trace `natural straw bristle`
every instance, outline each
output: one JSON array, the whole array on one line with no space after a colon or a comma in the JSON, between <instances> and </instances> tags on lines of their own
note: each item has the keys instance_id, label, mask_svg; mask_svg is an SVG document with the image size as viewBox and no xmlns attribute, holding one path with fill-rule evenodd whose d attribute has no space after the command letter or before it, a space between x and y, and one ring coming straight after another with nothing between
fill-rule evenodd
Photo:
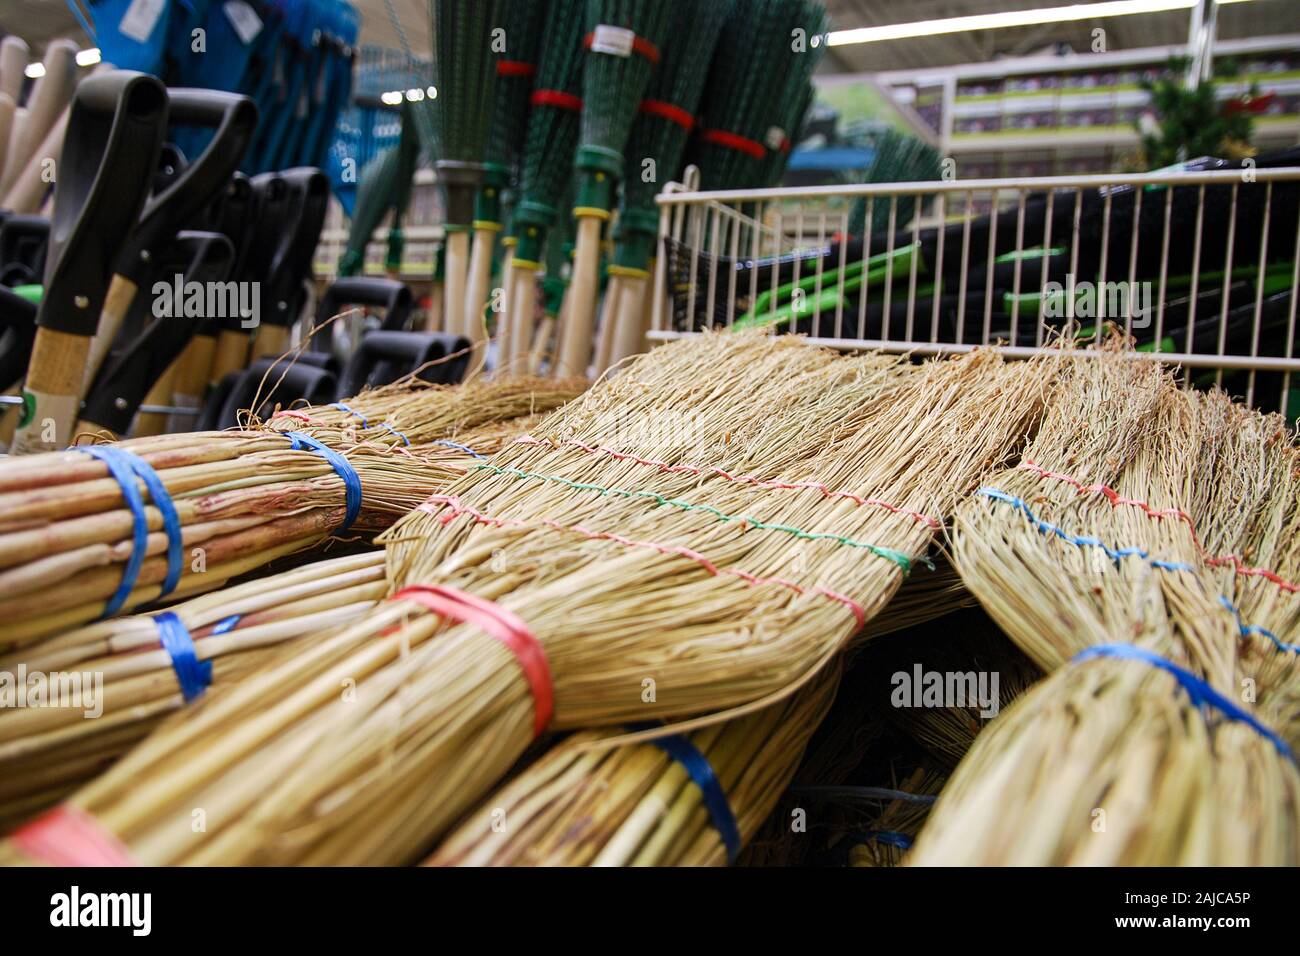
<instances>
[{"instance_id":1,"label":"natural straw bristle","mask_svg":"<svg viewBox=\"0 0 1300 956\"><path fill-rule=\"evenodd\" d=\"M473 625L451 624L404 595L228 689L156 735L69 802L116 835L138 861L152 863L397 863L417 859L525 753L538 731L696 717L662 732L686 732L773 706L808 684L887 602L932 541L936 524L975 488L986 470L1006 460L1041 416L1058 360L1005 363L990 353L915 366L891 357L839 357L784 336L703 336L653 350L414 511L386 535L391 587L445 587L518 617L548 660L549 686L524 680L517 657ZM208 810L206 833L182 825L198 799ZM339 699L343 680L355 681L355 697Z\"/></svg>"}]
</instances>

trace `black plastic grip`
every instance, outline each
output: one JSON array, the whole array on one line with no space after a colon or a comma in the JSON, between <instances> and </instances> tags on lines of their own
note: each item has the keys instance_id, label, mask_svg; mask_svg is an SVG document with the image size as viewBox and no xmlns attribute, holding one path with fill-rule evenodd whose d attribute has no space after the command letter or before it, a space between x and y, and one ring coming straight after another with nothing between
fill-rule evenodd
<instances>
[{"instance_id":1,"label":"black plastic grip","mask_svg":"<svg viewBox=\"0 0 1300 956\"><path fill-rule=\"evenodd\" d=\"M148 391L179 355L205 322L204 317L164 316L151 319L131 343L102 368L89 392L81 416L83 420L107 428L120 435L125 434ZM234 265L234 249L228 238L218 233L202 232L181 232L157 262L156 278L170 285L179 273L185 282L214 283L225 281Z\"/></svg>"},{"instance_id":2,"label":"black plastic grip","mask_svg":"<svg viewBox=\"0 0 1300 956\"><path fill-rule=\"evenodd\" d=\"M32 215L9 215L0 224L0 285L11 286L40 283L44 272L50 229L50 221L44 217Z\"/></svg>"},{"instance_id":3,"label":"black plastic grip","mask_svg":"<svg viewBox=\"0 0 1300 956\"><path fill-rule=\"evenodd\" d=\"M257 109L250 97L219 91L192 89L172 89L168 92L168 120L170 124L215 127L215 133L201 155L192 161L160 192L151 198L144 208L138 223L121 246L115 262L115 272L138 284L151 273L151 261L158 253L159 247L199 213L230 178L250 142L257 123Z\"/></svg>"},{"instance_id":4,"label":"black plastic grip","mask_svg":"<svg viewBox=\"0 0 1300 956\"><path fill-rule=\"evenodd\" d=\"M296 167L279 173L288 190L287 214L279 232L277 244L271 258L270 274L262 287L262 306L261 321L274 325L288 326L297 318L295 306L301 301L301 284L310 271L312 256L318 243L326 212L330 193L327 177L318 169L311 167ZM266 229L269 224L264 221L261 228Z\"/></svg>"},{"instance_id":5,"label":"black plastic grip","mask_svg":"<svg viewBox=\"0 0 1300 956\"><path fill-rule=\"evenodd\" d=\"M141 213L150 183L149 171L155 169L166 126L167 91L156 77L130 71L113 71L89 75L78 84L71 104L62 157L56 172L54 207L44 280L45 290L37 318L38 326L81 336L92 336L96 331L115 255Z\"/></svg>"},{"instance_id":6,"label":"black plastic grip","mask_svg":"<svg viewBox=\"0 0 1300 956\"><path fill-rule=\"evenodd\" d=\"M419 374L422 379L440 384L454 384L462 378L468 361L468 353L436 365L428 365L454 353L468 350L470 344L466 338L445 333L427 332L377 331L365 333L344 369L340 382L340 397L358 394L364 387L387 384L428 364Z\"/></svg>"},{"instance_id":7,"label":"black plastic grip","mask_svg":"<svg viewBox=\"0 0 1300 956\"><path fill-rule=\"evenodd\" d=\"M408 286L398 280L376 277L347 277L337 279L327 288L319 303L316 319L318 328L349 306L362 305L382 309L384 313L379 328L389 331L398 331L406 329L414 304L413 296ZM330 326L312 336L310 350L318 352L331 352L336 338L336 326Z\"/></svg>"}]
</instances>

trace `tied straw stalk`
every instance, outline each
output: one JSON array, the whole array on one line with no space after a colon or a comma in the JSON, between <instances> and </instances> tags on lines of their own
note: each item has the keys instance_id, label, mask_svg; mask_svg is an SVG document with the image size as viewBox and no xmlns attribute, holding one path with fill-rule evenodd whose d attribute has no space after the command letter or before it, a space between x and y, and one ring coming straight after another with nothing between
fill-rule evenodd
<instances>
[{"instance_id":1,"label":"tied straw stalk","mask_svg":"<svg viewBox=\"0 0 1300 956\"><path fill-rule=\"evenodd\" d=\"M1296 571L1295 539L1278 535L1295 520L1295 454L1278 420L1235 407L1224 395L1181 392L1157 365L1116 356L1074 366L1069 381L1019 465L990 479L988 487L959 510L953 534L953 558L967 585L1008 635L1050 675L991 724L958 769L908 862L918 864L1294 864L1300 855L1296 822L1300 779L1281 739L1269 739L1269 726L1294 736L1295 652L1278 646L1295 638L1296 596L1279 575ZM1241 590L1286 609L1257 623L1244 615L1261 610ZM1258 685L1256 701L1239 692L1248 677ZM1273 556L1278 571L1252 564L1257 555Z\"/></svg>"},{"instance_id":2,"label":"tied straw stalk","mask_svg":"<svg viewBox=\"0 0 1300 956\"><path fill-rule=\"evenodd\" d=\"M140 484L131 477L124 486L101 460L75 450L0 462L0 611L8 621L0 652L62 630L169 596L178 598L221 587L227 580L344 530L350 507L355 506L354 531L380 531L476 460L450 439L463 436L493 451L511 434L510 419L555 408L581 391L583 383L522 378L447 388L408 381L369 391L338 405L277 412L264 424L241 431L189 433L132 440L107 446L133 455L161 486L163 502L145 484L142 498L134 507L124 500L123 489ZM318 443L347 461L332 460L303 443ZM161 509L169 502L175 515L169 522ZM354 473L357 487L350 487L344 472Z\"/></svg>"},{"instance_id":3,"label":"tied straw stalk","mask_svg":"<svg viewBox=\"0 0 1300 956\"><path fill-rule=\"evenodd\" d=\"M644 350L647 284L653 268L651 260L660 218L654 199L662 184L677 178L718 37L734 6L735 0L698 3L687 0L672 0L669 16L672 27L664 44L659 68L654 71L629 131L615 239L616 245L602 308L595 372L601 375L608 367ZM651 161L654 174L647 177L647 161Z\"/></svg>"},{"instance_id":4,"label":"tied straw stalk","mask_svg":"<svg viewBox=\"0 0 1300 956\"><path fill-rule=\"evenodd\" d=\"M624 151L637 111L654 72L662 68L660 61L672 4L666 0L589 0L583 44L586 57L583 78L583 107L575 166L578 184L573 214L577 222L573 267L553 371L558 375L586 375L591 360L596 301L598 297L602 233L614 205L614 187L624 168Z\"/></svg>"},{"instance_id":5,"label":"tied straw stalk","mask_svg":"<svg viewBox=\"0 0 1300 956\"><path fill-rule=\"evenodd\" d=\"M554 747L498 791L442 844L425 865L440 866L530 865L535 866L683 866L722 865L733 858L768 816L789 781L809 739L828 711L840 676L837 661L789 699L745 717L699 730L686 737L623 747L600 747L609 732L581 731ZM684 752L701 756L710 773L691 767L674 755Z\"/></svg>"},{"instance_id":6,"label":"tied straw stalk","mask_svg":"<svg viewBox=\"0 0 1300 956\"><path fill-rule=\"evenodd\" d=\"M13 691L24 682L24 674L75 673L102 681L94 703L95 719L87 720L81 708L32 706L0 710L0 828L5 829L50 806L107 767L169 715L200 695L207 684L224 686L254 671L269 659L267 648L295 639L308 638L358 617L386 594L383 551L329 559L197 597L166 609L189 637L197 665L181 677L187 664L164 647L162 615L136 615L91 624L56 636L0 658L0 680L13 680Z\"/></svg>"},{"instance_id":7,"label":"tied straw stalk","mask_svg":"<svg viewBox=\"0 0 1300 956\"><path fill-rule=\"evenodd\" d=\"M1040 415L1054 359L1008 365L990 353L919 366L880 356L841 358L786 337L726 335L677 342L648 354L545 422L411 514L386 536L393 598L362 618L208 700L203 708L161 730L63 806L62 817L90 818L140 863L397 863L415 860L503 776L541 731L709 715L650 733L685 732L771 706L806 684L884 606L932 540L937 521L1009 454ZM195 804L207 808L207 832L195 835L186 821ZM10 861L34 858L21 838L0 853Z\"/></svg>"}]
</instances>

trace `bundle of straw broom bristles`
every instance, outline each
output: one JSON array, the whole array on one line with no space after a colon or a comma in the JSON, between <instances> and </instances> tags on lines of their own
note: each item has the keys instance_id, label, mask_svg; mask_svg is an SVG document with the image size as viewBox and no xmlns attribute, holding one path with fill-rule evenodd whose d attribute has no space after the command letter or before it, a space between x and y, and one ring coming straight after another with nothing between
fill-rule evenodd
<instances>
[{"instance_id":1,"label":"bundle of straw broom bristles","mask_svg":"<svg viewBox=\"0 0 1300 956\"><path fill-rule=\"evenodd\" d=\"M1300 781L1280 739L1297 739L1296 632L1300 503L1294 446L1279 421L1236 407L1222 395L1183 392L1159 366L1116 352L1081 359L1067 352L1013 364L986 353L918 365L882 356L838 357L783 336L707 335L647 354L438 489L385 533L385 597L336 627L263 652L245 674L172 719L69 801L141 863L368 863L443 862L718 863L728 854L694 787L651 739L679 734L713 757L747 839L775 802L832 694L838 656L855 637L894 630L883 610L953 517L952 560L969 590L1047 677L981 733L941 798L909 862L1291 862L1297 855L1295 808ZM515 614L543 649L553 697L546 712L513 653L477 628L431 612L411 589L448 588ZM495 799L483 800L542 732L584 729L526 767ZM1190 702L1191 677L1228 699L1250 686L1249 723ZM1077 652L1101 645L1135 645L1188 672L1177 677L1133 655L1074 661ZM898 627L927 616L924 598L895 612ZM562 838L573 815L591 816L582 838ZM497 806L528 831L490 826ZM5 862L38 862L6 843ZM931 593L960 602L941 577ZM196 806L206 814L202 833L189 825Z\"/></svg>"},{"instance_id":2,"label":"bundle of straw broom bristles","mask_svg":"<svg viewBox=\"0 0 1300 956\"><path fill-rule=\"evenodd\" d=\"M939 523L992 466L1006 460L1044 409L1055 360L1007 365L991 354L919 366L877 355L845 359L791 340L758 336L711 336L658 349L569 405L401 521L386 535L389 587L445 585L495 603L524 620L545 651L555 696L547 730L693 717L702 726L760 711L799 691L885 606L914 563L923 559ZM170 723L70 800L120 840L140 862L394 863L415 861L527 751L537 728L537 703L512 653L471 626L449 624L412 600L384 602L358 622L312 640ZM195 805L205 808L207 831L196 835L187 822ZM679 720L661 732L697 729Z\"/></svg>"},{"instance_id":3,"label":"bundle of straw broom bristles","mask_svg":"<svg viewBox=\"0 0 1300 956\"><path fill-rule=\"evenodd\" d=\"M178 434L132 440L116 444L152 465L176 508L183 551L183 572L169 598L180 598L219 587L226 581L274 559L319 543L343 525L346 498L345 481L325 458L310 450L293 450L283 432L306 434L344 456L359 478L361 499L354 531L380 531L475 460L464 448L489 454L525 426L511 421L553 409L582 390L582 382L518 378L448 388L407 381L371 390L337 406L279 411L268 420L237 431ZM102 616L133 551L133 514L104 462L71 450L0 462L0 612L7 624L0 650L10 649ZM147 496L148 550L122 612L159 599L168 570L168 539L160 510Z\"/></svg>"}]
</instances>

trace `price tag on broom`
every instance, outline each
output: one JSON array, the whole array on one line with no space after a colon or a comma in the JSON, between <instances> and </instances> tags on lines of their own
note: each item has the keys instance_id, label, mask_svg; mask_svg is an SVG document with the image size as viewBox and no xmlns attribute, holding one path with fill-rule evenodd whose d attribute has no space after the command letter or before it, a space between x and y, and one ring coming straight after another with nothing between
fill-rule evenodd
<instances>
[{"instance_id":1,"label":"price tag on broom","mask_svg":"<svg viewBox=\"0 0 1300 956\"><path fill-rule=\"evenodd\" d=\"M636 38L636 34L633 30L609 25L597 25L592 34L590 48L591 52L614 55L626 58L631 56L634 50Z\"/></svg>"}]
</instances>

